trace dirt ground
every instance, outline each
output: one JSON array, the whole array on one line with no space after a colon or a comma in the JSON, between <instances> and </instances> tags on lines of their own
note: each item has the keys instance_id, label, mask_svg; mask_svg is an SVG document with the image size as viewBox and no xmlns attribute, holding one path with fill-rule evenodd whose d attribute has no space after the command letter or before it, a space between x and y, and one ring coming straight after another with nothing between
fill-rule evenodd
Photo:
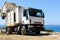
<instances>
[{"instance_id":1,"label":"dirt ground","mask_svg":"<svg viewBox=\"0 0 60 40\"><path fill-rule=\"evenodd\" d=\"M60 33L56 33L52 34L46 34L34 35L20 35L14 34L10 35L4 34L6 35L0 35L0 40L60 40Z\"/></svg>"}]
</instances>

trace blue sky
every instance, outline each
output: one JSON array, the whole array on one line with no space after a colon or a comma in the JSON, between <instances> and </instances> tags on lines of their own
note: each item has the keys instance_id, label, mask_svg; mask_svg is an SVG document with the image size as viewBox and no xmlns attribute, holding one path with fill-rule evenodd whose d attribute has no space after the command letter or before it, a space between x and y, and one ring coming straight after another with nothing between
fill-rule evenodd
<instances>
[{"instance_id":1,"label":"blue sky","mask_svg":"<svg viewBox=\"0 0 60 40\"><path fill-rule=\"evenodd\" d=\"M20 6L19 5L21 6L28 7L30 7L40 9L42 9L45 14L45 20L44 18L45 22L45 25L60 25L60 0L0 0L0 9L1 9L5 1L9 2L13 3L11 2L16 3L16 5ZM2 20L0 17L0 25L3 24L1 25L5 25L5 20Z\"/></svg>"}]
</instances>

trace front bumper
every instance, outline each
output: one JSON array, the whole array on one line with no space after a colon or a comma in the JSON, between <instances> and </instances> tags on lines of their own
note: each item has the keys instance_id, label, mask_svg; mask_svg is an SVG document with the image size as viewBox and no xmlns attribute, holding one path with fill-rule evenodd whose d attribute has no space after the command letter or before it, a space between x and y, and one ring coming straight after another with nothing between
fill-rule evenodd
<instances>
[{"instance_id":1,"label":"front bumper","mask_svg":"<svg viewBox=\"0 0 60 40\"><path fill-rule=\"evenodd\" d=\"M31 31L35 32L36 31L43 31L44 29L43 25L44 26L43 24L28 24L31 26L28 26L28 30Z\"/></svg>"}]
</instances>

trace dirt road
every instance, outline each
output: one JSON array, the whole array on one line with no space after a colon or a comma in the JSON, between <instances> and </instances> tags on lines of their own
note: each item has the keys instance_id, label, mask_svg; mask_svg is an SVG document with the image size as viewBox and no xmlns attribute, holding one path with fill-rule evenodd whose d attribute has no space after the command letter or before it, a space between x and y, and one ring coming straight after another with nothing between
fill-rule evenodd
<instances>
[{"instance_id":1,"label":"dirt road","mask_svg":"<svg viewBox=\"0 0 60 40\"><path fill-rule=\"evenodd\" d=\"M0 35L0 40L60 40L60 33L55 33L57 34L48 35L44 34L46 35Z\"/></svg>"}]
</instances>

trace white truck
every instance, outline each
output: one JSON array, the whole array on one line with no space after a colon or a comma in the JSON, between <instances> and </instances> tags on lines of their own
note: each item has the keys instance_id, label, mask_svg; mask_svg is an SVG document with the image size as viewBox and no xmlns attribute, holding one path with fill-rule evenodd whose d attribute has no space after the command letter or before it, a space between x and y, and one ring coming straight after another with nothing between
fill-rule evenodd
<instances>
[{"instance_id":1,"label":"white truck","mask_svg":"<svg viewBox=\"0 0 60 40\"><path fill-rule=\"evenodd\" d=\"M42 10L41 9L39 10L40 9L30 8L26 8L19 6L16 7L16 8L7 13L1 13L1 16L4 20L6 17L6 33L11 34L12 32L16 32L23 35L28 33L31 32L36 32L34 33L39 34L41 30L42 32L44 29L43 25L44 27L44 14ZM8 9L8 11L9 11L9 10Z\"/></svg>"}]
</instances>

